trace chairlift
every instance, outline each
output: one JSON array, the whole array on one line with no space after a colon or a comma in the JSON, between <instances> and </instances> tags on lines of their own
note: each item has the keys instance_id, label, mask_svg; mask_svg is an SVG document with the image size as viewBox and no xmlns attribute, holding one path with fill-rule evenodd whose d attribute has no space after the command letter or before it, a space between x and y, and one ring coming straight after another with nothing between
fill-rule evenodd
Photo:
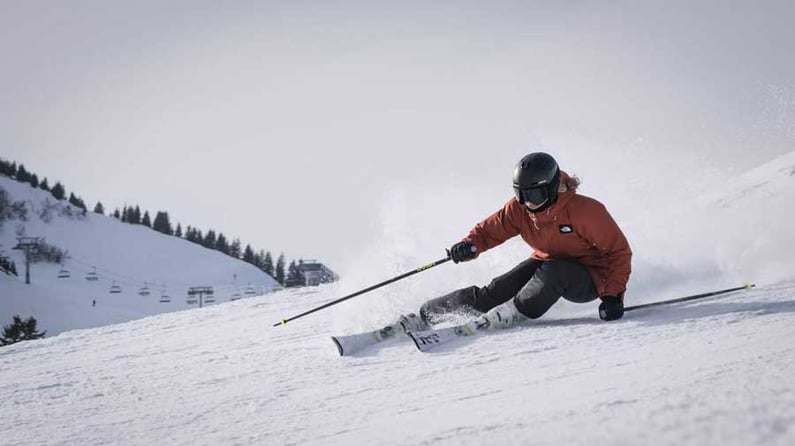
<instances>
[{"instance_id":1,"label":"chairlift","mask_svg":"<svg viewBox=\"0 0 795 446\"><path fill-rule=\"evenodd\" d=\"M245 290L245 294L248 296L254 296L257 294L254 288L250 285L248 285Z\"/></svg>"},{"instance_id":2,"label":"chairlift","mask_svg":"<svg viewBox=\"0 0 795 446\"><path fill-rule=\"evenodd\" d=\"M231 301L235 301L241 299L241 295L239 291L236 290L230 297L229 300Z\"/></svg>"},{"instance_id":3,"label":"chairlift","mask_svg":"<svg viewBox=\"0 0 795 446\"><path fill-rule=\"evenodd\" d=\"M110 295L111 294L120 294L122 291L120 286L116 284L115 280L109 290Z\"/></svg>"},{"instance_id":4,"label":"chairlift","mask_svg":"<svg viewBox=\"0 0 795 446\"><path fill-rule=\"evenodd\" d=\"M212 287L206 286L201 286L197 287L190 287L188 291L186 300L187 304L196 304L201 297L203 303L207 303L214 302L214 292Z\"/></svg>"},{"instance_id":5,"label":"chairlift","mask_svg":"<svg viewBox=\"0 0 795 446\"><path fill-rule=\"evenodd\" d=\"M92 271L87 273L85 278L87 281L94 282L99 280L99 276L96 272L96 266L95 268L94 266Z\"/></svg>"},{"instance_id":6,"label":"chairlift","mask_svg":"<svg viewBox=\"0 0 795 446\"><path fill-rule=\"evenodd\" d=\"M59 272L57 277L62 279L65 278L70 278L71 276L70 272L62 266Z\"/></svg>"},{"instance_id":7,"label":"chairlift","mask_svg":"<svg viewBox=\"0 0 795 446\"><path fill-rule=\"evenodd\" d=\"M163 281L161 295L159 301L161 303L170 303L171 301L171 297L167 294L166 289L166 285Z\"/></svg>"},{"instance_id":8,"label":"chairlift","mask_svg":"<svg viewBox=\"0 0 795 446\"><path fill-rule=\"evenodd\" d=\"M151 293L150 289L149 289L147 284L145 282L145 285L141 288L139 289L138 294L141 296L149 296Z\"/></svg>"}]
</instances>

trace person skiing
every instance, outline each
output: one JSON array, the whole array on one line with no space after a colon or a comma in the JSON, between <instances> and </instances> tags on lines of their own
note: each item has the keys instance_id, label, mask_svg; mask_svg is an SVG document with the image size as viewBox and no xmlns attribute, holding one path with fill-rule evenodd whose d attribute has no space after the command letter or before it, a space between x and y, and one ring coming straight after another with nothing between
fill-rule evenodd
<instances>
[{"instance_id":1,"label":"person skiing","mask_svg":"<svg viewBox=\"0 0 795 446\"><path fill-rule=\"evenodd\" d=\"M578 303L588 303L600 298L599 317L606 321L620 319L624 312L623 299L631 269L631 249L624 235L603 204L592 198L576 193L580 180L561 171L555 159L547 153L535 152L523 157L514 169L513 184L515 195L502 208L476 225L463 240L452 245L448 253L455 263L468 261L518 235L535 250L530 257L483 287L471 286L428 301L420 309L420 319L426 324L435 324L446 312L473 311L483 314L474 321L477 328L506 328L521 320L539 318L561 298Z\"/></svg>"}]
</instances>

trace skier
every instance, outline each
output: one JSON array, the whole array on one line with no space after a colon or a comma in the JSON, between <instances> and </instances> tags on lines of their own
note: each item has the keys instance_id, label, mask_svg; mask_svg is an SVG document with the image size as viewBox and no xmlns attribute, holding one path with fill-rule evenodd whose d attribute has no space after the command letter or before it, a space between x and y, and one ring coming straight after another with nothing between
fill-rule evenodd
<instances>
[{"instance_id":1,"label":"skier","mask_svg":"<svg viewBox=\"0 0 795 446\"><path fill-rule=\"evenodd\" d=\"M443 314L455 311L473 311L484 314L474 321L478 328L506 328L521 320L539 318L561 297L576 303L585 303L600 299L599 317L606 321L620 319L624 312L623 299L631 268L631 251L625 236L603 205L594 199L576 193L579 179L561 171L555 159L547 153L537 152L524 156L515 167L513 181L515 195L499 210L475 226L465 238L450 248L450 255L455 263L468 261L518 235L535 250L529 258L483 287L471 286L428 301L420 308L420 320L413 323L434 324Z\"/></svg>"}]
</instances>

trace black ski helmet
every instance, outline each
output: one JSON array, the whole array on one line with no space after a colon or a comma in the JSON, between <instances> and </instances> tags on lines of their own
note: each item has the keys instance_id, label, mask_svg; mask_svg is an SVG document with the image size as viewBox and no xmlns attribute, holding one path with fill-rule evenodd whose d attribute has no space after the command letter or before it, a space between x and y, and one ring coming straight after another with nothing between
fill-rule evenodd
<instances>
[{"instance_id":1,"label":"black ski helmet","mask_svg":"<svg viewBox=\"0 0 795 446\"><path fill-rule=\"evenodd\" d=\"M517 200L521 203L529 202L535 205L542 205L531 212L539 212L549 207L557 200L558 190L560 183L560 171L557 163L551 155L541 152L534 152L523 157L516 166L513 175L513 186Z\"/></svg>"}]
</instances>

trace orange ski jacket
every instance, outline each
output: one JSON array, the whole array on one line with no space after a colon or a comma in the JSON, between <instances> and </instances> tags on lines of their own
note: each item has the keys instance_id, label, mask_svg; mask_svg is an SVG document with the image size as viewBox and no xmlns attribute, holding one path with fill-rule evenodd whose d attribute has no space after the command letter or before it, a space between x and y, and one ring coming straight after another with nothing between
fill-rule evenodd
<instances>
[{"instance_id":1,"label":"orange ski jacket","mask_svg":"<svg viewBox=\"0 0 795 446\"><path fill-rule=\"evenodd\" d=\"M523 204L512 198L499 210L476 225L463 240L476 245L478 255L519 234L524 241L534 249L531 257L542 260L567 260L579 263L587 268L600 296L619 296L625 291L631 270L631 249L624 235L603 204L592 198L577 194L575 185L559 193L556 203L538 214L530 213ZM568 184L569 176L561 170L561 184Z\"/></svg>"}]
</instances>

